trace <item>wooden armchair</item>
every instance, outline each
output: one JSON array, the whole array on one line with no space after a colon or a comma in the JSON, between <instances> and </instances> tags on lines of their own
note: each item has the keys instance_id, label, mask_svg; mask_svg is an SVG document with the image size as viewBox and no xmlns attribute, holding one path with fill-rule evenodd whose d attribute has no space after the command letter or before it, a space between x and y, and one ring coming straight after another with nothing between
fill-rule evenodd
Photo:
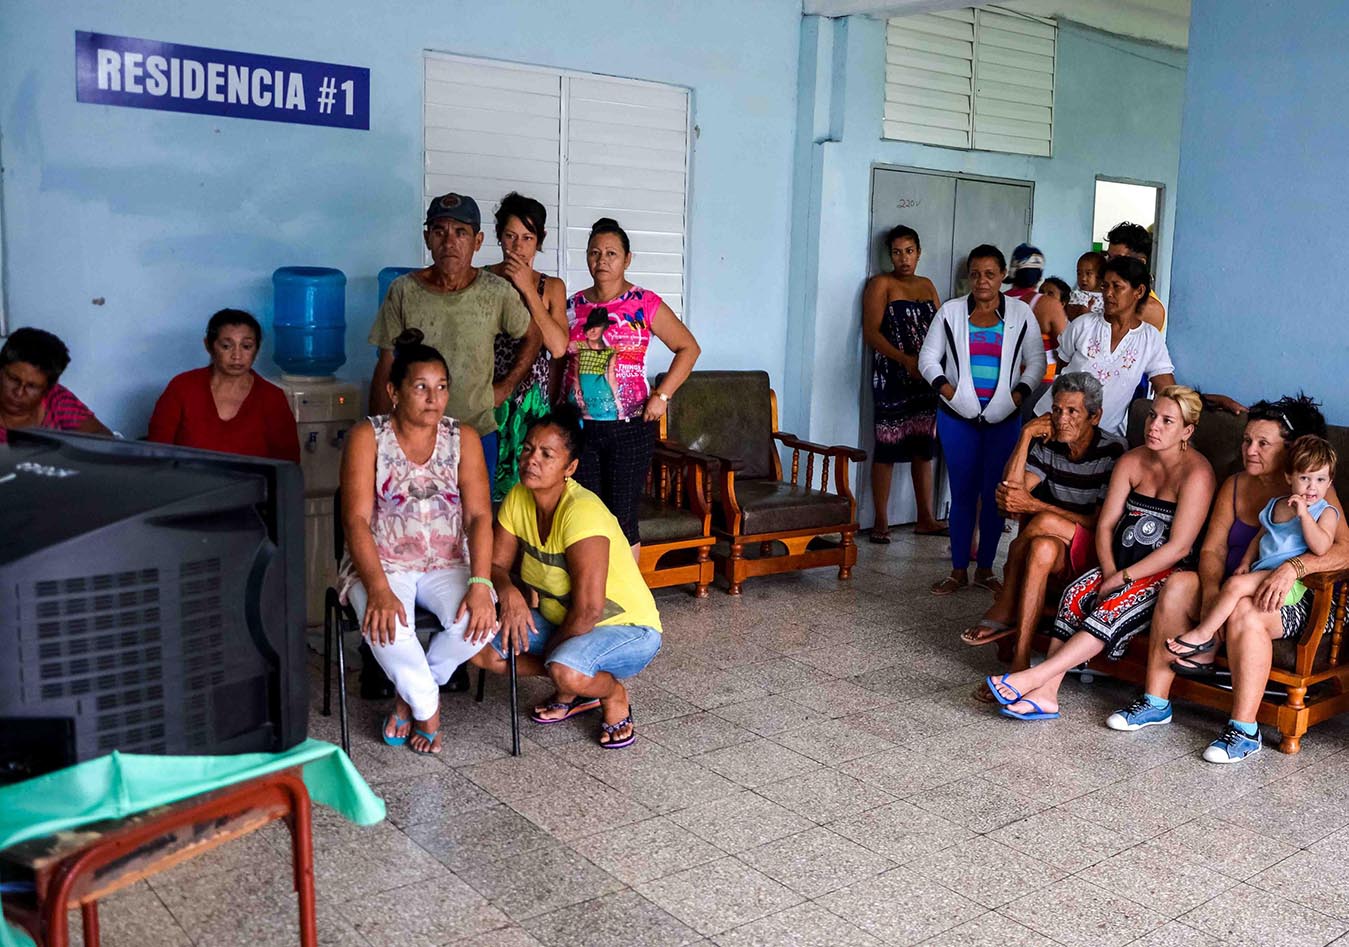
<instances>
[{"instance_id":1,"label":"wooden armchair","mask_svg":"<svg viewBox=\"0 0 1349 947\"><path fill-rule=\"evenodd\" d=\"M716 463L712 458L673 444L662 443L656 446L649 476L639 508L639 525L642 541L638 564L649 588L658 588L694 583L697 597L706 597L714 576L714 565L710 557L713 543L711 507L708 496L709 464Z\"/></svg>"},{"instance_id":2,"label":"wooden armchair","mask_svg":"<svg viewBox=\"0 0 1349 947\"><path fill-rule=\"evenodd\" d=\"M777 400L765 372L695 371L681 388L662 424L662 444L709 456L712 481L712 524L715 535L726 547L713 549L713 556L733 595L739 594L747 577L825 566L838 567L840 579L848 579L856 559L856 502L850 488L848 461L865 461L866 453L853 447L817 445L777 430ZM779 445L792 450L791 480L784 480ZM816 457L820 459L818 489L815 480Z\"/></svg>"}]
</instances>

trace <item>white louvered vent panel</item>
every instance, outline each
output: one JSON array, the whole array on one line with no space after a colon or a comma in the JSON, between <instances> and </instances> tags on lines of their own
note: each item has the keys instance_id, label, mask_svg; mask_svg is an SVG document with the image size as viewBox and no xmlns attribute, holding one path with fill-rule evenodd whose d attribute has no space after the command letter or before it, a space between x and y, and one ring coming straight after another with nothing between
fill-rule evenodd
<instances>
[{"instance_id":1,"label":"white louvered vent panel","mask_svg":"<svg viewBox=\"0 0 1349 947\"><path fill-rule=\"evenodd\" d=\"M640 81L587 75L427 52L425 58L425 200L451 190L470 195L479 203L487 236L475 262L482 266L501 260L490 217L504 195L514 189L543 203L548 213L548 237L536 265L541 271L562 276L571 292L591 284L584 256L590 226L597 217L614 217L629 232L635 251L628 278L661 294L676 313L683 313L690 104L687 89Z\"/></svg>"},{"instance_id":2,"label":"white louvered vent panel","mask_svg":"<svg viewBox=\"0 0 1349 947\"><path fill-rule=\"evenodd\" d=\"M1053 22L987 7L891 19L887 22L883 137L953 147L1047 156L1052 153L1053 111L1057 29Z\"/></svg>"},{"instance_id":3,"label":"white louvered vent panel","mask_svg":"<svg viewBox=\"0 0 1349 947\"><path fill-rule=\"evenodd\" d=\"M982 8L978 13L975 77L974 147L978 149L1047 156L1052 153L1053 115L1057 29L1052 23Z\"/></svg>"},{"instance_id":4,"label":"white louvered vent panel","mask_svg":"<svg viewBox=\"0 0 1349 947\"><path fill-rule=\"evenodd\" d=\"M891 19L887 24L883 137L963 148L971 147L974 38L975 25L972 9Z\"/></svg>"},{"instance_id":5,"label":"white louvered vent panel","mask_svg":"<svg viewBox=\"0 0 1349 947\"><path fill-rule=\"evenodd\" d=\"M483 266L502 259L494 233L492 214L502 197L514 190L538 200L546 207L550 229L560 214L562 78L556 73L427 53L425 60L425 145L424 200L452 191L472 196L479 203L486 238L475 262ZM549 241L536 263L538 270L555 275L560 270L561 252L555 241Z\"/></svg>"},{"instance_id":6,"label":"white louvered vent panel","mask_svg":"<svg viewBox=\"0 0 1349 947\"><path fill-rule=\"evenodd\" d=\"M567 153L564 201L566 282L571 293L591 285L585 257L590 227L597 218L612 217L630 234L634 252L627 279L658 293L678 315L683 313L689 113L688 91L671 86L587 76L569 76L565 79L567 108Z\"/></svg>"}]
</instances>

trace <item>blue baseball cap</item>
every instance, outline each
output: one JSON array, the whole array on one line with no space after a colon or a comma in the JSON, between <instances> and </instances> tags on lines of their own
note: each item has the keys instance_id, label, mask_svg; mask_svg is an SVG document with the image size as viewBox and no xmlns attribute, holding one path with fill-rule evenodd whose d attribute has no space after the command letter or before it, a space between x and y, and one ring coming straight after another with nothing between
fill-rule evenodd
<instances>
[{"instance_id":1,"label":"blue baseball cap","mask_svg":"<svg viewBox=\"0 0 1349 947\"><path fill-rule=\"evenodd\" d=\"M425 224L428 228L435 220L450 219L471 225L475 233L481 231L481 214L477 203L472 197L451 192L432 199L427 211Z\"/></svg>"}]
</instances>

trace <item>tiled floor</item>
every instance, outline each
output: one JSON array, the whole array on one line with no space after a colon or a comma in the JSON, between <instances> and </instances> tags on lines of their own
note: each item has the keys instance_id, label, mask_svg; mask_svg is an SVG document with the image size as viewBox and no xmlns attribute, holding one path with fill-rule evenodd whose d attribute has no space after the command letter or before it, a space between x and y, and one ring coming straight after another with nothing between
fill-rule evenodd
<instances>
[{"instance_id":1,"label":"tiled floor","mask_svg":"<svg viewBox=\"0 0 1349 947\"><path fill-rule=\"evenodd\" d=\"M934 600L926 586L941 573L946 541L899 533L890 547L863 546L853 581L839 584L832 571L751 581L739 600L716 590L703 602L677 590L659 594L666 633L664 650L632 687L640 738L627 752L605 752L594 744L594 718L546 729L527 723L523 757L509 757L504 691L495 681L484 705L458 694L446 701L444 756L426 759L376 741L382 707L353 701L354 762L389 805L386 824L358 829L325 810L316 813L316 866L322 943L357 947L719 945L723 947L910 945L1321 945L1349 936L1349 721L1315 728L1295 758L1270 749L1239 767L1212 767L1197 757L1222 720L1214 713L1181 705L1175 724L1130 735L1107 731L1101 722L1131 691L1110 680L1065 685L1063 720L1016 723L969 699L974 684L997 666L992 649L967 649L956 635L989 601L982 590ZM295 902L286 879L283 831L265 833L145 883L104 904L104 945L113 946L295 944ZM312 734L335 740L336 722L314 714ZM539 682L527 682L523 702L544 696Z\"/></svg>"}]
</instances>

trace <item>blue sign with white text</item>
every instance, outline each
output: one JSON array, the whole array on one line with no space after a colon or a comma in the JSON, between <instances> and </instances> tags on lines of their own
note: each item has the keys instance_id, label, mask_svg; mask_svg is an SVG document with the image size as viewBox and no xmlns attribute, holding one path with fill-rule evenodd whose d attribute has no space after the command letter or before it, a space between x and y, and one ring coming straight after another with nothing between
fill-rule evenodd
<instances>
[{"instance_id":1,"label":"blue sign with white text","mask_svg":"<svg viewBox=\"0 0 1349 947\"><path fill-rule=\"evenodd\" d=\"M77 100L81 102L363 130L369 130L369 68L271 56L76 31Z\"/></svg>"}]
</instances>

